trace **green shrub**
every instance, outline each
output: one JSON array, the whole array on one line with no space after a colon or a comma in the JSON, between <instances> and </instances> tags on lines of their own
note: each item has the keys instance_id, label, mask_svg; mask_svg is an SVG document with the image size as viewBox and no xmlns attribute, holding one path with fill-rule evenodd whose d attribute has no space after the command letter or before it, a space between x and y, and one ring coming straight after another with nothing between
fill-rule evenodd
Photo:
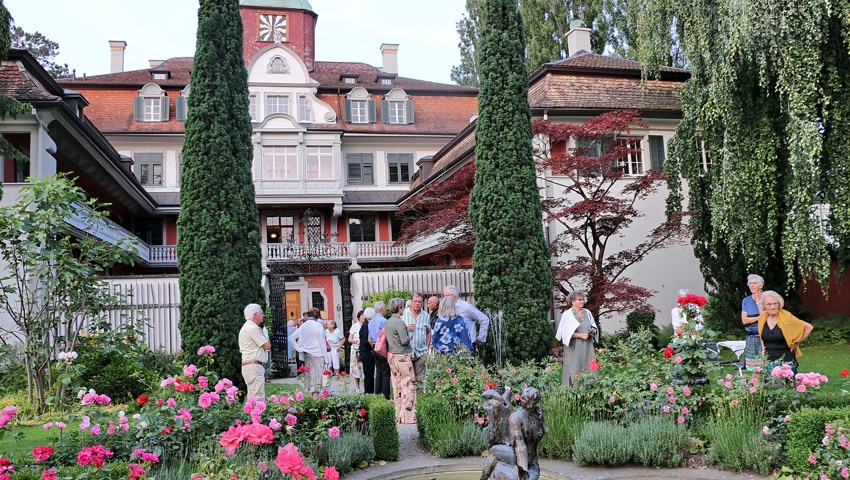
<instances>
[{"instance_id":1,"label":"green shrub","mask_svg":"<svg viewBox=\"0 0 850 480\"><path fill-rule=\"evenodd\" d=\"M420 436L428 446L433 446L434 436L437 429L437 424L446 423L450 420L452 421L448 423L457 423L454 415L447 415L447 412L452 411L452 402L442 395L422 395L417 398L416 408L417 428Z\"/></svg>"},{"instance_id":2,"label":"green shrub","mask_svg":"<svg viewBox=\"0 0 850 480\"><path fill-rule=\"evenodd\" d=\"M371 439L358 432L349 432L343 434L336 438L331 438L324 442L319 452L319 460L322 465L334 465L340 473L345 473L357 467L363 462L371 462L375 457L375 450Z\"/></svg>"},{"instance_id":3,"label":"green shrub","mask_svg":"<svg viewBox=\"0 0 850 480\"><path fill-rule=\"evenodd\" d=\"M629 432L630 450L634 461L645 466L668 468L680 467L685 459L685 450L689 437L687 429L682 425L675 423L672 417L666 416L647 416L639 419L628 427Z\"/></svg>"},{"instance_id":4,"label":"green shrub","mask_svg":"<svg viewBox=\"0 0 850 480\"><path fill-rule=\"evenodd\" d=\"M823 407L830 408L839 408L850 407L850 395L844 394L840 392L832 392L818 391L815 394L804 397L800 406L800 407L819 408Z\"/></svg>"},{"instance_id":5,"label":"green shrub","mask_svg":"<svg viewBox=\"0 0 850 480\"><path fill-rule=\"evenodd\" d=\"M480 358L466 353L456 353L452 355L437 354L428 359L426 372L423 388L428 395L440 396L447 399L452 406L440 414L444 416L454 412L456 421L461 421L475 415L484 416L481 395L487 384L492 380L487 370L482 364Z\"/></svg>"},{"instance_id":6,"label":"green shrub","mask_svg":"<svg viewBox=\"0 0 850 480\"><path fill-rule=\"evenodd\" d=\"M19 348L4 344L0 344L0 376L3 380L0 384L0 396L16 392L27 388L27 378L23 355Z\"/></svg>"},{"instance_id":7,"label":"green shrub","mask_svg":"<svg viewBox=\"0 0 850 480\"><path fill-rule=\"evenodd\" d=\"M460 457L474 455L480 455L486 448L486 442L481 428L473 422L466 422L460 423L452 419L434 423L430 435L432 439L431 447L436 455L443 458Z\"/></svg>"},{"instance_id":8,"label":"green shrub","mask_svg":"<svg viewBox=\"0 0 850 480\"><path fill-rule=\"evenodd\" d=\"M655 320L656 318L655 311L651 310L640 310L636 311L633 311L628 314L626 318L626 330L630 333L636 333L642 330L649 330L653 331L657 329L655 325Z\"/></svg>"},{"instance_id":9,"label":"green shrub","mask_svg":"<svg viewBox=\"0 0 850 480\"><path fill-rule=\"evenodd\" d=\"M37 406L28 399L27 391L24 389L13 392L0 396L0 409L10 406L16 406L17 408L16 420L19 421L35 419L39 414Z\"/></svg>"},{"instance_id":10,"label":"green shrub","mask_svg":"<svg viewBox=\"0 0 850 480\"><path fill-rule=\"evenodd\" d=\"M515 392L521 392L524 387L532 387L537 389L542 393L559 390L561 386L560 364L556 364L545 361L532 360L516 366L509 364L496 372L497 379L496 383L508 386ZM475 399L480 403L480 397Z\"/></svg>"},{"instance_id":11,"label":"green shrub","mask_svg":"<svg viewBox=\"0 0 850 480\"><path fill-rule=\"evenodd\" d=\"M788 424L788 438L785 451L788 465L796 471L806 471L810 466L807 460L808 456L820 443L824 435L824 428L827 423L838 419L850 420L850 407L842 408L820 408L816 409L805 408L791 414L791 420Z\"/></svg>"},{"instance_id":12,"label":"green shrub","mask_svg":"<svg viewBox=\"0 0 850 480\"><path fill-rule=\"evenodd\" d=\"M394 406L381 395L370 394L365 396L368 414L368 423L369 435L373 442L376 460L394 461L398 459L399 453L399 438L396 426Z\"/></svg>"},{"instance_id":13,"label":"green shrub","mask_svg":"<svg viewBox=\"0 0 850 480\"><path fill-rule=\"evenodd\" d=\"M553 392L542 397L541 406L544 412L545 424L549 432L544 436L539 445L538 450L541 457L557 459L568 461L572 460L573 452L573 446L575 438L588 420L588 414L581 402L583 400L572 392L568 390Z\"/></svg>"},{"instance_id":14,"label":"green shrub","mask_svg":"<svg viewBox=\"0 0 850 480\"><path fill-rule=\"evenodd\" d=\"M811 345L845 345L850 343L850 318L840 314L832 314L827 316L810 319L810 323L814 326L814 330L810 336L806 339L806 344Z\"/></svg>"},{"instance_id":15,"label":"green shrub","mask_svg":"<svg viewBox=\"0 0 850 480\"><path fill-rule=\"evenodd\" d=\"M383 301L389 308L389 301L393 298L400 298L404 300L410 299L412 296L412 292L407 290L402 290L398 289L394 286L390 285L383 291L374 293L366 300L362 304L362 308L373 307L377 301Z\"/></svg>"},{"instance_id":16,"label":"green shrub","mask_svg":"<svg viewBox=\"0 0 850 480\"><path fill-rule=\"evenodd\" d=\"M627 428L615 422L604 421L602 422L592 422L585 424L575 440L573 447L573 461L580 464L622 465L630 461L631 457L629 435Z\"/></svg>"},{"instance_id":17,"label":"green shrub","mask_svg":"<svg viewBox=\"0 0 850 480\"><path fill-rule=\"evenodd\" d=\"M725 407L720 409L717 417L712 419L705 427L705 432L709 445L708 457L710 461L724 468L740 470L748 469L764 474L768 473L772 467L776 465L780 459L781 453L781 445L772 443L761 431L762 427L766 423L766 419L757 405L746 403L736 408Z\"/></svg>"}]
</instances>

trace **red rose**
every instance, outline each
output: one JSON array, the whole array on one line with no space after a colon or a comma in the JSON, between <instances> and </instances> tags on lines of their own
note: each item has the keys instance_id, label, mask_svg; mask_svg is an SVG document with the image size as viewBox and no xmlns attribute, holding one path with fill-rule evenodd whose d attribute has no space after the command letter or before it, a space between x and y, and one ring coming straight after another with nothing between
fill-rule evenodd
<instances>
[{"instance_id":1,"label":"red rose","mask_svg":"<svg viewBox=\"0 0 850 480\"><path fill-rule=\"evenodd\" d=\"M142 395L139 395L136 402L138 406L142 406L149 402L149 396L144 394L140 394Z\"/></svg>"},{"instance_id":2,"label":"red rose","mask_svg":"<svg viewBox=\"0 0 850 480\"><path fill-rule=\"evenodd\" d=\"M591 359L589 363L589 368L591 372L597 372L599 368L599 367L598 363L596 359Z\"/></svg>"},{"instance_id":3,"label":"red rose","mask_svg":"<svg viewBox=\"0 0 850 480\"><path fill-rule=\"evenodd\" d=\"M841 378L847 378L849 375L850 377L850 370L846 369L844 369L840 371L840 374Z\"/></svg>"},{"instance_id":4,"label":"red rose","mask_svg":"<svg viewBox=\"0 0 850 480\"><path fill-rule=\"evenodd\" d=\"M322 419L324 420L328 418L328 416L326 415L322 415L321 418Z\"/></svg>"},{"instance_id":5,"label":"red rose","mask_svg":"<svg viewBox=\"0 0 850 480\"><path fill-rule=\"evenodd\" d=\"M164 400L162 398L158 398L157 401L157 406L163 406L164 404Z\"/></svg>"},{"instance_id":6,"label":"red rose","mask_svg":"<svg viewBox=\"0 0 850 480\"><path fill-rule=\"evenodd\" d=\"M668 347L664 349L664 357L668 359L670 359L672 356L674 351L672 347Z\"/></svg>"},{"instance_id":7,"label":"red rose","mask_svg":"<svg viewBox=\"0 0 850 480\"><path fill-rule=\"evenodd\" d=\"M367 413L367 410L365 408L361 408L359 414L360 412L360 416L365 417Z\"/></svg>"}]
</instances>

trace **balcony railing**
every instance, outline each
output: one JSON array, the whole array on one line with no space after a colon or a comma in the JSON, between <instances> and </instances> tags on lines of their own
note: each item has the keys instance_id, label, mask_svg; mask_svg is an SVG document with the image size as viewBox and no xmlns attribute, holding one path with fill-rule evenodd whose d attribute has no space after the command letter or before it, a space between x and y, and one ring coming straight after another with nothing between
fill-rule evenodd
<instances>
[{"instance_id":1,"label":"balcony railing","mask_svg":"<svg viewBox=\"0 0 850 480\"><path fill-rule=\"evenodd\" d=\"M176 246L170 245L151 245L149 248L149 254L148 263L152 265L176 265L177 261L177 257Z\"/></svg>"},{"instance_id":2,"label":"balcony railing","mask_svg":"<svg viewBox=\"0 0 850 480\"><path fill-rule=\"evenodd\" d=\"M356 259L362 261L397 260L409 259L408 246L397 246L392 242L359 242L353 243L331 242L320 242L318 243L295 243L267 244L263 245L263 253L265 261L279 261L302 260L308 259L317 260L325 259L330 260Z\"/></svg>"}]
</instances>

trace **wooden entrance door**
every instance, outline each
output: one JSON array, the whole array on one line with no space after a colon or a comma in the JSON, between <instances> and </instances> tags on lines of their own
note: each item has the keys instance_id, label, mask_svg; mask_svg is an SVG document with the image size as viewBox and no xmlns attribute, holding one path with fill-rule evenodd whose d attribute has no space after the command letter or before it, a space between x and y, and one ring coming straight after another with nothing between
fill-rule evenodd
<instances>
[{"instance_id":1,"label":"wooden entrance door","mask_svg":"<svg viewBox=\"0 0 850 480\"><path fill-rule=\"evenodd\" d=\"M299 290L287 290L285 293L285 301L287 321L292 320L297 324L298 319L301 317L301 305L300 301L301 295Z\"/></svg>"}]
</instances>

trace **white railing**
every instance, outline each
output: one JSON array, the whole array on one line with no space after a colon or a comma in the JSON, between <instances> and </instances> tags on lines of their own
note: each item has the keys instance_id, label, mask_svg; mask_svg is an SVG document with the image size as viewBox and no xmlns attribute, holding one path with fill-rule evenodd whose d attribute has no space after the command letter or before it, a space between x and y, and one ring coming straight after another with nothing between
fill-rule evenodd
<instances>
[{"instance_id":1,"label":"white railing","mask_svg":"<svg viewBox=\"0 0 850 480\"><path fill-rule=\"evenodd\" d=\"M176 246L172 245L151 245L149 248L150 254L147 260L149 264L177 264L177 257Z\"/></svg>"},{"instance_id":2,"label":"white railing","mask_svg":"<svg viewBox=\"0 0 850 480\"><path fill-rule=\"evenodd\" d=\"M148 259L150 254L149 246L143 242L139 240L137 236L122 227L108 218L94 219L92 216L92 210L87 206L78 202L73 202L78 211L70 217L65 219L66 223L80 231L111 244L115 245L129 241L133 243L133 247L137 253L138 257L142 259Z\"/></svg>"},{"instance_id":3,"label":"white railing","mask_svg":"<svg viewBox=\"0 0 850 480\"><path fill-rule=\"evenodd\" d=\"M397 246L392 242L361 242L353 243L331 242L320 242L318 243L295 243L267 244L263 245L263 256L266 261L282 261L304 259L342 259L375 260L408 259L408 246Z\"/></svg>"},{"instance_id":4,"label":"white railing","mask_svg":"<svg viewBox=\"0 0 850 480\"><path fill-rule=\"evenodd\" d=\"M364 242L356 244L357 248L356 259L388 259L407 258L408 254L408 249L406 245L396 245L395 242Z\"/></svg>"}]
</instances>

